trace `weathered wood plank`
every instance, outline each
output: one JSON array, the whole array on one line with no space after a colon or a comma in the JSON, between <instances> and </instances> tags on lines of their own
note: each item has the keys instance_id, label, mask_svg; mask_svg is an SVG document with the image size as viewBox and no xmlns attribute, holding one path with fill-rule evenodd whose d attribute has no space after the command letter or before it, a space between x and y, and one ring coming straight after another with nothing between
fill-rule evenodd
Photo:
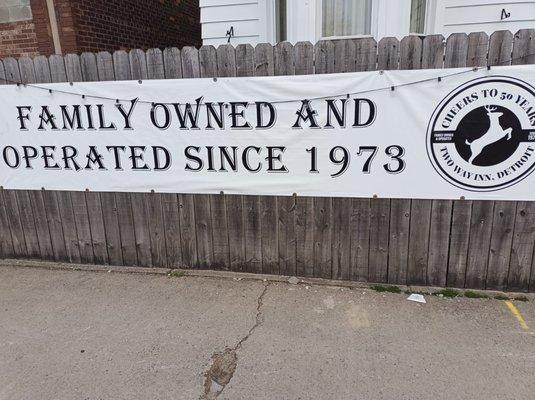
<instances>
[{"instance_id":1,"label":"weathered wood plank","mask_svg":"<svg viewBox=\"0 0 535 400\"><path fill-rule=\"evenodd\" d=\"M291 236L295 238L295 275L311 277L314 275L314 237L313 233L314 219L314 209L313 198L297 196L293 204L294 210L294 216L293 220L294 226ZM298 75L314 74L314 46L309 42L298 42L294 47L294 73Z\"/></svg>"},{"instance_id":2,"label":"weathered wood plank","mask_svg":"<svg viewBox=\"0 0 535 400\"><path fill-rule=\"evenodd\" d=\"M126 192L117 192L115 195L115 201L117 212L117 219L119 227L119 235L121 242L122 262L128 266L138 265L136 230L134 222L131 194ZM147 259L142 259L143 263Z\"/></svg>"},{"instance_id":3,"label":"weathered wood plank","mask_svg":"<svg viewBox=\"0 0 535 400\"><path fill-rule=\"evenodd\" d=\"M489 254L490 242L492 230L492 222L493 218L494 202L474 201L472 205L472 209L468 255L465 283L465 287L476 288L484 288L486 279Z\"/></svg>"},{"instance_id":4,"label":"weathered wood plank","mask_svg":"<svg viewBox=\"0 0 535 400\"><path fill-rule=\"evenodd\" d=\"M297 198L288 196L279 196L277 199L278 231L279 266L281 275L295 275L296 271L296 233L295 214Z\"/></svg>"},{"instance_id":5,"label":"weathered wood plank","mask_svg":"<svg viewBox=\"0 0 535 400\"><path fill-rule=\"evenodd\" d=\"M104 226L106 241L106 247L108 254L109 263L113 265L123 265L124 261L119 221L119 214L115 194L111 192L100 193L102 208L103 219L105 222ZM132 263L132 257L128 260Z\"/></svg>"},{"instance_id":6,"label":"weathered wood plank","mask_svg":"<svg viewBox=\"0 0 535 400\"><path fill-rule=\"evenodd\" d=\"M280 270L279 261L278 221L277 197L271 196L260 196L260 211L261 235L262 257L262 273L279 274Z\"/></svg>"},{"instance_id":7,"label":"weathered wood plank","mask_svg":"<svg viewBox=\"0 0 535 400\"><path fill-rule=\"evenodd\" d=\"M36 83L51 83L51 74L49 65L48 60L45 56L38 56L34 58L35 75L36 77Z\"/></svg>"},{"instance_id":8,"label":"weathered wood plank","mask_svg":"<svg viewBox=\"0 0 535 400\"><path fill-rule=\"evenodd\" d=\"M105 228L105 223L114 223L111 221L105 221L103 217L103 213L101 199L101 193L95 192L86 192L85 194L88 214L92 246L93 250L94 260L95 264L109 264L106 233Z\"/></svg>"},{"instance_id":9,"label":"weathered wood plank","mask_svg":"<svg viewBox=\"0 0 535 400\"><path fill-rule=\"evenodd\" d=\"M314 274L314 237L313 233L314 219L314 206L312 197L297 197L295 216L296 253L296 275L301 276L312 277Z\"/></svg>"},{"instance_id":10,"label":"weathered wood plank","mask_svg":"<svg viewBox=\"0 0 535 400\"><path fill-rule=\"evenodd\" d=\"M213 261L211 267L217 269L231 270L230 269L229 231L228 233L226 196L223 194L218 195L209 195L210 207L210 215L212 231Z\"/></svg>"},{"instance_id":11,"label":"weathered wood plank","mask_svg":"<svg viewBox=\"0 0 535 400\"><path fill-rule=\"evenodd\" d=\"M16 193L20 219L26 244L26 256L33 258L39 258L41 254L39 246L39 242L34 217L33 210L28 191L24 190L17 190Z\"/></svg>"},{"instance_id":12,"label":"weathered wood plank","mask_svg":"<svg viewBox=\"0 0 535 400\"><path fill-rule=\"evenodd\" d=\"M13 246L13 242L10 229L8 217L4 202L3 195L4 190L0 190L0 253L2 257L6 258L10 258L15 256ZM0 79L2 78L1 71L0 72Z\"/></svg>"},{"instance_id":13,"label":"weathered wood plank","mask_svg":"<svg viewBox=\"0 0 535 400\"><path fill-rule=\"evenodd\" d=\"M511 58L513 47L513 34L509 31L495 31L490 37L489 43L488 58L488 65L511 65Z\"/></svg>"},{"instance_id":14,"label":"weathered wood plank","mask_svg":"<svg viewBox=\"0 0 535 400\"><path fill-rule=\"evenodd\" d=\"M182 61L182 78L201 78L201 69L199 61L199 51L195 47L187 46L183 47L180 53L180 58Z\"/></svg>"},{"instance_id":15,"label":"weathered wood plank","mask_svg":"<svg viewBox=\"0 0 535 400\"><path fill-rule=\"evenodd\" d=\"M6 77L4 65L1 59L0 60L0 85L5 85L10 83L6 80L7 79Z\"/></svg>"},{"instance_id":16,"label":"weathered wood plank","mask_svg":"<svg viewBox=\"0 0 535 400\"><path fill-rule=\"evenodd\" d=\"M513 235L509 269L507 280L507 289L514 291L528 291L530 284L530 274L534 273L532 271L535 241L535 202L518 202Z\"/></svg>"},{"instance_id":17,"label":"weathered wood plank","mask_svg":"<svg viewBox=\"0 0 535 400\"><path fill-rule=\"evenodd\" d=\"M467 66L471 67L478 66L482 66L487 65L487 58L489 39L487 34L483 32L476 32L468 34L468 47Z\"/></svg>"},{"instance_id":18,"label":"weathered wood plank","mask_svg":"<svg viewBox=\"0 0 535 400\"><path fill-rule=\"evenodd\" d=\"M408 266L407 277L407 284L426 284L427 268L429 245L430 224L431 216L432 202L427 200L412 200L411 205L410 231L409 240Z\"/></svg>"},{"instance_id":19,"label":"weathered wood plank","mask_svg":"<svg viewBox=\"0 0 535 400\"><path fill-rule=\"evenodd\" d=\"M113 53L113 63L115 78L115 80L130 80L132 79L130 66L129 57L127 52L123 50L118 50Z\"/></svg>"},{"instance_id":20,"label":"weathered wood plank","mask_svg":"<svg viewBox=\"0 0 535 400\"><path fill-rule=\"evenodd\" d=\"M390 234L388 252L389 252L388 263L388 282L392 283L403 284L407 284L407 275L409 267L409 244L410 222L412 221L411 204L411 199L392 199L390 206ZM416 36L409 36L402 39L399 45L399 69L416 69L421 68L423 43L421 38ZM395 64L391 64L391 68L395 68Z\"/></svg>"},{"instance_id":21,"label":"weathered wood plank","mask_svg":"<svg viewBox=\"0 0 535 400\"><path fill-rule=\"evenodd\" d=\"M170 265L176 266L178 257L178 262L181 262L180 254L179 218L178 213L178 203L175 195L171 195L174 200L174 213L172 207L167 207L167 212L164 216L164 194L156 193L145 194L145 200L148 211L151 258L152 258L152 265L156 267L164 267ZM157 49L148 49L145 56L146 70L146 79L162 79L165 77L163 56L161 50ZM167 245L166 228L169 228L170 236L169 246L173 257L172 263L167 260ZM170 226L169 223L176 223L176 227ZM166 216L170 218L170 222L165 220ZM144 75L142 71L137 77ZM136 78L136 74L132 75Z\"/></svg>"},{"instance_id":22,"label":"weathered wood plank","mask_svg":"<svg viewBox=\"0 0 535 400\"><path fill-rule=\"evenodd\" d=\"M368 281L369 258L371 214L370 199L352 199L352 205L350 217L350 222L351 254L350 258L351 268L351 280L360 281Z\"/></svg>"},{"instance_id":23,"label":"weathered wood plank","mask_svg":"<svg viewBox=\"0 0 535 400\"><path fill-rule=\"evenodd\" d=\"M141 260L138 259L138 240L136 236L136 226L134 220L132 198L130 193L120 192L115 194L115 199L121 244L122 257L124 265L148 265L147 253L151 253L145 248L141 248ZM121 50L113 52L113 62L115 77L116 80L132 80L132 69L130 65L130 58L128 52ZM146 237L142 236L140 239L144 245L146 242ZM137 228L140 229L140 223L138 223Z\"/></svg>"},{"instance_id":24,"label":"weathered wood plank","mask_svg":"<svg viewBox=\"0 0 535 400\"><path fill-rule=\"evenodd\" d=\"M400 63L399 68L403 70L410 69L420 69L422 64L422 53L423 43L421 38L417 36L407 36L402 39L400 43Z\"/></svg>"},{"instance_id":25,"label":"weathered wood plank","mask_svg":"<svg viewBox=\"0 0 535 400\"><path fill-rule=\"evenodd\" d=\"M535 281L535 264L534 260L535 230L535 202L518 202L513 234L511 254L507 282L507 289L517 291L535 291L535 285L530 285L530 274L534 283ZM535 29L521 29L514 35L514 39L512 55L512 65L535 64Z\"/></svg>"},{"instance_id":26,"label":"weathered wood plank","mask_svg":"<svg viewBox=\"0 0 535 400\"><path fill-rule=\"evenodd\" d=\"M92 244L91 231L86 200L84 192L74 192L70 192L73 209L74 218L78 242L78 247L80 254L81 263L94 263L94 257Z\"/></svg>"},{"instance_id":27,"label":"weathered wood plank","mask_svg":"<svg viewBox=\"0 0 535 400\"><path fill-rule=\"evenodd\" d=\"M486 281L486 288L492 289L503 290L507 287L507 280L509 269L514 225L516 214L516 202L508 201L495 201L493 223L490 245L490 250Z\"/></svg>"},{"instance_id":28,"label":"weathered wood plank","mask_svg":"<svg viewBox=\"0 0 535 400\"><path fill-rule=\"evenodd\" d=\"M181 53L179 49L175 47L166 48L163 53L164 66L165 76L166 79L175 79L182 78L182 66Z\"/></svg>"},{"instance_id":29,"label":"weathered wood plank","mask_svg":"<svg viewBox=\"0 0 535 400\"><path fill-rule=\"evenodd\" d=\"M296 268L296 231L295 220L296 198L287 196L278 196L276 201L277 207L277 222L278 253L279 273L285 275L294 275ZM291 43L287 42L280 42L274 46L274 74L278 76L291 75L295 75L295 50Z\"/></svg>"},{"instance_id":30,"label":"weathered wood plank","mask_svg":"<svg viewBox=\"0 0 535 400\"><path fill-rule=\"evenodd\" d=\"M100 81L105 81L114 80L115 76L113 62L113 58L110 53L105 51L97 52L96 58L98 74Z\"/></svg>"},{"instance_id":31,"label":"weathered wood plank","mask_svg":"<svg viewBox=\"0 0 535 400\"><path fill-rule=\"evenodd\" d=\"M466 285L470 287L486 287L490 256L493 224L492 225L493 216L496 205L494 201L479 201L474 203L472 210L477 212L479 224L475 224L473 214L470 240L468 266L466 276ZM501 65L510 64L513 43L513 36L511 32L507 31L499 31L493 33L490 38L487 59L487 65ZM488 254L481 254L476 258L476 252L480 253L486 250ZM496 259L493 259L493 264L492 268L497 268L496 263ZM501 279L505 279L507 275L506 270ZM493 284L501 285L503 283L495 282ZM497 213L502 206L498 205ZM479 62L483 61L482 55ZM475 225L478 229L474 230ZM483 52L484 48L479 51ZM481 39L485 38L481 35Z\"/></svg>"},{"instance_id":32,"label":"weathered wood plank","mask_svg":"<svg viewBox=\"0 0 535 400\"><path fill-rule=\"evenodd\" d=\"M254 76L255 72L254 49L252 45L248 44L241 44L236 47L235 51L236 55L236 76L241 77Z\"/></svg>"},{"instance_id":33,"label":"weathered wood plank","mask_svg":"<svg viewBox=\"0 0 535 400\"><path fill-rule=\"evenodd\" d=\"M85 52L80 55L81 72L83 81L98 81L99 77L96 57L94 53Z\"/></svg>"},{"instance_id":34,"label":"weathered wood plank","mask_svg":"<svg viewBox=\"0 0 535 400\"><path fill-rule=\"evenodd\" d=\"M26 244L22 225L20 215L16 192L12 190L1 190L3 197L3 201L11 234L13 250L13 255L16 257L22 257L27 256Z\"/></svg>"},{"instance_id":35,"label":"weathered wood plank","mask_svg":"<svg viewBox=\"0 0 535 400\"><path fill-rule=\"evenodd\" d=\"M391 199L391 205L390 228L388 267L388 282L395 284L407 284L408 257L409 241L410 218L411 212L411 199Z\"/></svg>"},{"instance_id":36,"label":"weathered wood plank","mask_svg":"<svg viewBox=\"0 0 535 400\"><path fill-rule=\"evenodd\" d=\"M132 195L132 201L137 251L139 265L162 267L167 265L165 244L165 236L162 230L163 228L161 194L153 193L137 193ZM163 71L163 62L160 51L152 49L146 53L139 49L134 49L129 52L129 57L130 69L132 78L141 81L148 79L162 78L164 74Z\"/></svg>"},{"instance_id":37,"label":"weathered wood plank","mask_svg":"<svg viewBox=\"0 0 535 400\"><path fill-rule=\"evenodd\" d=\"M148 267L153 266L151 248L151 236L149 230L149 224L148 199L146 193L130 193L130 199L132 212L135 241L135 245L137 252L137 265Z\"/></svg>"},{"instance_id":38,"label":"weathered wood plank","mask_svg":"<svg viewBox=\"0 0 535 400\"><path fill-rule=\"evenodd\" d=\"M249 272L262 273L262 234L261 217L260 200L259 196L243 196L244 210L244 218L245 256L246 270Z\"/></svg>"},{"instance_id":39,"label":"weathered wood plank","mask_svg":"<svg viewBox=\"0 0 535 400\"><path fill-rule=\"evenodd\" d=\"M331 41L319 41L314 45L315 61L315 74L334 73L335 69L334 58L335 60L334 51L334 43Z\"/></svg>"},{"instance_id":40,"label":"weathered wood plank","mask_svg":"<svg viewBox=\"0 0 535 400\"><path fill-rule=\"evenodd\" d=\"M451 218L452 201L440 200L420 200L411 218L411 234L415 234L416 241L421 243L415 243L414 251L409 250L409 254L415 258L409 258L409 268L415 267L409 275L409 282L423 284L444 285L448 276L446 271ZM429 35L424 38L422 52L422 68L437 69L443 68L444 62L445 41L443 35ZM412 231L422 229L421 233ZM420 275L423 268L424 276Z\"/></svg>"},{"instance_id":41,"label":"weathered wood plank","mask_svg":"<svg viewBox=\"0 0 535 400\"><path fill-rule=\"evenodd\" d=\"M229 44L218 46L216 51L217 57L217 77L236 77L236 55L234 47Z\"/></svg>"},{"instance_id":42,"label":"weathered wood plank","mask_svg":"<svg viewBox=\"0 0 535 400\"><path fill-rule=\"evenodd\" d=\"M177 194L165 193L161 195L162 210L163 224L163 234L165 237L165 249L167 260L167 266L171 268L176 268L184 265L182 257L180 219L178 198Z\"/></svg>"},{"instance_id":43,"label":"weathered wood plank","mask_svg":"<svg viewBox=\"0 0 535 400\"><path fill-rule=\"evenodd\" d=\"M23 57L18 60L20 70L21 82L26 83L36 83L36 77L33 60L28 57Z\"/></svg>"},{"instance_id":44,"label":"weathered wood plank","mask_svg":"<svg viewBox=\"0 0 535 400\"><path fill-rule=\"evenodd\" d=\"M33 215L27 191L19 191L7 190L4 194L5 205L12 236L15 257L23 256L34 258L40 254ZM4 69L4 73L9 82L22 82L35 81L35 74L33 71L33 64L29 58L23 59L24 81L17 60L10 57L3 60Z\"/></svg>"},{"instance_id":45,"label":"weathered wood plank","mask_svg":"<svg viewBox=\"0 0 535 400\"><path fill-rule=\"evenodd\" d=\"M513 50L512 55L512 65L535 64L535 29L522 29L517 32L514 36Z\"/></svg>"},{"instance_id":46,"label":"weathered wood plank","mask_svg":"<svg viewBox=\"0 0 535 400\"><path fill-rule=\"evenodd\" d=\"M51 74L51 82L67 82L67 76L65 68L65 63L62 55L51 55L49 58L49 62Z\"/></svg>"},{"instance_id":47,"label":"weathered wood plank","mask_svg":"<svg viewBox=\"0 0 535 400\"><path fill-rule=\"evenodd\" d=\"M374 38L359 38L353 40L355 45L355 63L353 71L372 71L377 69L377 51L378 45Z\"/></svg>"},{"instance_id":48,"label":"weathered wood plank","mask_svg":"<svg viewBox=\"0 0 535 400\"><path fill-rule=\"evenodd\" d=\"M351 234L350 219L347 214L352 206L352 198L332 198L333 210L332 243L332 274L331 279L345 280L349 280L351 275Z\"/></svg>"},{"instance_id":49,"label":"weathered wood plank","mask_svg":"<svg viewBox=\"0 0 535 400\"><path fill-rule=\"evenodd\" d=\"M61 218L61 211L58 204L56 191L43 191L42 195L43 197L44 206L47 217L47 222L49 230L54 260L59 261L66 261L66 253L67 255L65 240Z\"/></svg>"},{"instance_id":50,"label":"weathered wood plank","mask_svg":"<svg viewBox=\"0 0 535 400\"><path fill-rule=\"evenodd\" d=\"M11 233L9 225L9 222L4 202L3 195L4 190L0 187L0 246L2 257L11 257L15 256L13 245L13 241L11 237ZM0 59L0 85L4 85L7 84L4 66L2 61Z\"/></svg>"},{"instance_id":51,"label":"weathered wood plank","mask_svg":"<svg viewBox=\"0 0 535 400\"><path fill-rule=\"evenodd\" d=\"M280 42L275 45L274 50L274 74L278 76L289 75L295 75L295 56L294 49L291 43L287 42Z\"/></svg>"},{"instance_id":52,"label":"weathered wood plank","mask_svg":"<svg viewBox=\"0 0 535 400\"><path fill-rule=\"evenodd\" d=\"M76 54L68 54L64 56L65 66L67 77L68 82L78 82L82 81L82 70L79 56Z\"/></svg>"},{"instance_id":53,"label":"weathered wood plank","mask_svg":"<svg viewBox=\"0 0 535 400\"><path fill-rule=\"evenodd\" d=\"M198 264L199 257L197 253L197 236L195 214L195 201L193 195L178 195L179 203L180 233L181 247L182 261L185 266L192 267L197 266Z\"/></svg>"},{"instance_id":54,"label":"weathered wood plank","mask_svg":"<svg viewBox=\"0 0 535 400\"><path fill-rule=\"evenodd\" d=\"M77 234L75 217L71 197L71 192L59 191L55 194L57 195L58 207L60 211L62 225L65 243L66 253L65 257L66 261L78 263L81 262L81 258Z\"/></svg>"},{"instance_id":55,"label":"weathered wood plank","mask_svg":"<svg viewBox=\"0 0 535 400\"><path fill-rule=\"evenodd\" d=\"M217 52L214 46L210 45L206 45L201 47L198 51L199 64L200 72L200 77L204 78L217 77L218 75L217 56ZM187 60L183 54L183 63ZM186 77L186 75L183 76Z\"/></svg>"},{"instance_id":56,"label":"weathered wood plank","mask_svg":"<svg viewBox=\"0 0 535 400\"><path fill-rule=\"evenodd\" d=\"M465 280L471 224L472 201L460 200L453 202L453 207L451 228L448 260L447 281L447 286L461 288L465 286Z\"/></svg>"},{"instance_id":57,"label":"weathered wood plank","mask_svg":"<svg viewBox=\"0 0 535 400\"><path fill-rule=\"evenodd\" d=\"M473 204L472 201L459 200L453 203L453 207L448 260L447 285L453 287L465 287L465 281L468 262L468 253L470 242L471 217ZM463 48L465 39L456 34L456 38L450 40L459 42L459 53L455 56L446 56L445 62L447 67L466 66L472 67L486 65L487 61L488 37L484 32L470 33L466 39L466 62L462 59L464 52Z\"/></svg>"},{"instance_id":58,"label":"weathered wood plank","mask_svg":"<svg viewBox=\"0 0 535 400\"><path fill-rule=\"evenodd\" d=\"M431 217L429 235L429 248L427 266L427 284L434 286L445 286L447 279L448 256L452 211L453 203L449 200L432 200Z\"/></svg>"},{"instance_id":59,"label":"weathered wood plank","mask_svg":"<svg viewBox=\"0 0 535 400\"><path fill-rule=\"evenodd\" d=\"M333 223L332 202L332 198L324 197L315 197L313 200L314 214L314 224L313 228L314 246L314 277L327 278L332 277L332 227Z\"/></svg>"},{"instance_id":60,"label":"weathered wood plank","mask_svg":"<svg viewBox=\"0 0 535 400\"><path fill-rule=\"evenodd\" d=\"M343 72L352 72L355 70L356 58L356 52L355 41L351 39L342 39L334 42L334 71L342 73Z\"/></svg>"},{"instance_id":61,"label":"weathered wood plank","mask_svg":"<svg viewBox=\"0 0 535 400\"><path fill-rule=\"evenodd\" d=\"M18 201L22 225L24 233L28 257L47 259L53 259L53 252L46 212L41 191L27 191L17 191ZM33 59L24 57L19 60L19 65L22 82L29 83L36 83L37 79ZM45 75L44 79L48 78Z\"/></svg>"},{"instance_id":62,"label":"weathered wood plank","mask_svg":"<svg viewBox=\"0 0 535 400\"><path fill-rule=\"evenodd\" d=\"M468 49L468 35L464 33L456 33L450 35L447 40L446 45L445 53L444 66L446 68L465 67L467 65Z\"/></svg>"},{"instance_id":63,"label":"weathered wood plank","mask_svg":"<svg viewBox=\"0 0 535 400\"><path fill-rule=\"evenodd\" d=\"M102 260L112 265L123 265L123 255L119 223L119 216L115 194L110 192L96 193L86 193L86 197L90 214L90 221L95 258L95 260ZM115 73L112 55L108 52L99 52L96 56L97 69L99 80L106 81L115 79ZM103 222L102 228L100 225L100 217ZM99 245L102 241L104 246ZM99 214L99 204L101 212Z\"/></svg>"},{"instance_id":64,"label":"weathered wood plank","mask_svg":"<svg viewBox=\"0 0 535 400\"><path fill-rule=\"evenodd\" d=\"M140 49L133 49L128 53L130 72L132 79L143 80L148 78L148 74L146 56L144 51Z\"/></svg>"},{"instance_id":65,"label":"weathered wood plank","mask_svg":"<svg viewBox=\"0 0 535 400\"><path fill-rule=\"evenodd\" d=\"M398 69L399 63L399 41L395 38L391 37L387 37L381 39L378 44L378 53L377 70L385 70Z\"/></svg>"},{"instance_id":66,"label":"weathered wood plank","mask_svg":"<svg viewBox=\"0 0 535 400\"><path fill-rule=\"evenodd\" d=\"M212 231L210 209L210 200L208 195L199 195L191 196L181 196L181 205L183 205L183 209L181 209L181 224L183 230L185 228L190 230L190 235L182 234L184 262L196 267L207 268L212 265L213 259ZM215 77L217 74L216 54L214 46L203 46L199 51L193 47L184 47L181 52L183 78ZM183 215L188 219L182 220ZM190 229L190 223L194 224Z\"/></svg>"},{"instance_id":67,"label":"weathered wood plank","mask_svg":"<svg viewBox=\"0 0 535 400\"><path fill-rule=\"evenodd\" d=\"M371 282L386 282L388 278L388 258L389 240L390 218L390 210L391 204L390 199L372 199L370 202L370 228L369 249L368 280Z\"/></svg>"},{"instance_id":68,"label":"weathered wood plank","mask_svg":"<svg viewBox=\"0 0 535 400\"><path fill-rule=\"evenodd\" d=\"M246 253L246 234L244 214L244 203L243 196L231 195L226 197L226 207L228 219L228 236L230 260L230 269L234 271L240 271L244 272L247 270Z\"/></svg>"},{"instance_id":69,"label":"weathered wood plank","mask_svg":"<svg viewBox=\"0 0 535 400\"><path fill-rule=\"evenodd\" d=\"M271 44L267 43L261 43L256 45L255 50L255 76L270 76L274 75L274 59L273 48Z\"/></svg>"},{"instance_id":70,"label":"weathered wood plank","mask_svg":"<svg viewBox=\"0 0 535 400\"><path fill-rule=\"evenodd\" d=\"M214 263L213 246L213 238L212 217L210 207L210 200L208 195L194 195L194 216L197 245L197 258L194 265L199 268L209 268Z\"/></svg>"},{"instance_id":71,"label":"weathered wood plank","mask_svg":"<svg viewBox=\"0 0 535 400\"><path fill-rule=\"evenodd\" d=\"M298 42L294 47L295 75L303 75L312 74L314 71L314 49L313 45L309 42Z\"/></svg>"},{"instance_id":72,"label":"weathered wood plank","mask_svg":"<svg viewBox=\"0 0 535 400\"><path fill-rule=\"evenodd\" d=\"M444 60L444 49L445 41L443 35L429 35L424 38L423 42L422 55L422 60L421 67L425 69L426 68L432 69L437 68L442 68Z\"/></svg>"}]
</instances>

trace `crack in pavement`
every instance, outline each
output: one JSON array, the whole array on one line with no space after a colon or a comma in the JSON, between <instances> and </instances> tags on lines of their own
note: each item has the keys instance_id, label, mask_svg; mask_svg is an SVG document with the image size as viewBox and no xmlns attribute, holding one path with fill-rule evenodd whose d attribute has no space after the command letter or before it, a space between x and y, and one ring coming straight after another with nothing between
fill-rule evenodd
<instances>
[{"instance_id":1,"label":"crack in pavement","mask_svg":"<svg viewBox=\"0 0 535 400\"><path fill-rule=\"evenodd\" d=\"M204 393L201 395L200 400L214 400L220 395L232 378L236 369L238 360L237 353L242 346L244 342L248 340L254 332L263 322L262 308L263 304L263 300L269 286L270 286L270 281L263 286L265 287L257 299L256 316L254 325L249 330L247 334L242 338L238 342L233 348L227 348L221 352L217 352L212 355L212 362L210 368L205 372Z\"/></svg>"}]
</instances>

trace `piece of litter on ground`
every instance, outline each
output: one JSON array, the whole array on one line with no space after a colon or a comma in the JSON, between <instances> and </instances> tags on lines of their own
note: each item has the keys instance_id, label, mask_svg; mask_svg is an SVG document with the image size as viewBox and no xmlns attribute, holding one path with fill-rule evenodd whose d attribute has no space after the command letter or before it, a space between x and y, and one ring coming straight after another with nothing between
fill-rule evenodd
<instances>
[{"instance_id":1,"label":"piece of litter on ground","mask_svg":"<svg viewBox=\"0 0 535 400\"><path fill-rule=\"evenodd\" d=\"M299 283L299 279L296 277L290 277L288 280L289 283L295 285Z\"/></svg>"},{"instance_id":2,"label":"piece of litter on ground","mask_svg":"<svg viewBox=\"0 0 535 400\"><path fill-rule=\"evenodd\" d=\"M425 304L426 302L426 301L423 295L414 293L407 298L407 300Z\"/></svg>"},{"instance_id":3,"label":"piece of litter on ground","mask_svg":"<svg viewBox=\"0 0 535 400\"><path fill-rule=\"evenodd\" d=\"M308 290L309 288L309 286L305 286L305 289Z\"/></svg>"}]
</instances>

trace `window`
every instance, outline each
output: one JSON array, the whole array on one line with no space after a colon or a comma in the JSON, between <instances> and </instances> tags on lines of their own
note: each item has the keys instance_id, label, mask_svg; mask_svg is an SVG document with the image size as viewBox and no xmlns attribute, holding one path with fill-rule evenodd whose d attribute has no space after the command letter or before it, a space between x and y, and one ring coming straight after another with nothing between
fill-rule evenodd
<instances>
[{"instance_id":1,"label":"window","mask_svg":"<svg viewBox=\"0 0 535 400\"><path fill-rule=\"evenodd\" d=\"M410 23L409 33L420 34L425 34L426 4L426 0L411 0Z\"/></svg>"},{"instance_id":2,"label":"window","mask_svg":"<svg viewBox=\"0 0 535 400\"><path fill-rule=\"evenodd\" d=\"M287 0L275 0L275 39L277 43L287 40Z\"/></svg>"},{"instance_id":3,"label":"window","mask_svg":"<svg viewBox=\"0 0 535 400\"><path fill-rule=\"evenodd\" d=\"M322 0L321 11L321 37L363 35L371 35L371 22L372 0Z\"/></svg>"}]
</instances>

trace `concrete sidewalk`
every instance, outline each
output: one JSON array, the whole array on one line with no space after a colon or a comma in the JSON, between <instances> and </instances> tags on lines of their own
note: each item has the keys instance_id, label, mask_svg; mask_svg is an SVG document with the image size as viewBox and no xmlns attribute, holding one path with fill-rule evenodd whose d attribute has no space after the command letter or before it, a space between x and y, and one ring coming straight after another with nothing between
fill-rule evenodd
<instances>
[{"instance_id":1,"label":"concrete sidewalk","mask_svg":"<svg viewBox=\"0 0 535 400\"><path fill-rule=\"evenodd\" d=\"M531 399L535 390L535 302L514 302L530 328L522 327L503 301L459 298L450 299L427 296L427 305L408 302L405 295L381 294L365 289L296 285L263 281L51 270L0 267L0 399L89 399L230 399Z\"/></svg>"}]
</instances>

